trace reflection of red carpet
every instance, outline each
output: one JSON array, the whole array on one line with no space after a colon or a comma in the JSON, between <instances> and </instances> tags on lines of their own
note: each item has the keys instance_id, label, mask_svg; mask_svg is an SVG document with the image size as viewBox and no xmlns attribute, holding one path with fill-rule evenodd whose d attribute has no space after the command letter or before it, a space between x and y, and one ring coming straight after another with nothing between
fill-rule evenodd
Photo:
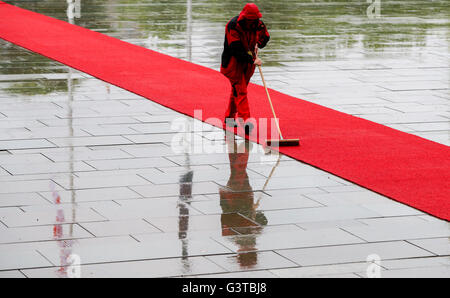
<instances>
[{"instance_id":1,"label":"reflection of red carpet","mask_svg":"<svg viewBox=\"0 0 450 298\"><path fill-rule=\"evenodd\" d=\"M345 114L271 90L272 97L286 138L301 137L301 147L281 148L283 153L401 202L446 220L450 220L450 151L448 147L365 120ZM0 37L8 41L92 75L100 79L138 94L177 111L192 116L194 109L203 109L203 120L212 117L223 117L229 92L228 81L216 71L171 57L140 47L58 20L9 5L0 5ZM270 117L271 113L262 87L253 84L249 87L252 117Z\"/></svg>"}]
</instances>

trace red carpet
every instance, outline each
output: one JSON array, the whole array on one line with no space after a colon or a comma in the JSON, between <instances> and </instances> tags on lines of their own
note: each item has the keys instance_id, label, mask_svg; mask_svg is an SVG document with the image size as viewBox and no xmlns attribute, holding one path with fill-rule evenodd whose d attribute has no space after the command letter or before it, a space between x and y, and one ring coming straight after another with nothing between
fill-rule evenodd
<instances>
[{"instance_id":1,"label":"red carpet","mask_svg":"<svg viewBox=\"0 0 450 298\"><path fill-rule=\"evenodd\" d=\"M279 148L282 153L341 177L352 182L445 220L450 220L450 156L449 147L305 101L271 90L271 95L286 138L301 137L301 147ZM192 116L194 109L203 109L203 120L212 117L223 117L230 88L227 80L216 71L171 57L106 36L68 23L2 3L0 7L0 38L60 62L182 113ZM256 118L271 116L263 87L252 84L249 88L252 116Z\"/></svg>"}]
</instances>

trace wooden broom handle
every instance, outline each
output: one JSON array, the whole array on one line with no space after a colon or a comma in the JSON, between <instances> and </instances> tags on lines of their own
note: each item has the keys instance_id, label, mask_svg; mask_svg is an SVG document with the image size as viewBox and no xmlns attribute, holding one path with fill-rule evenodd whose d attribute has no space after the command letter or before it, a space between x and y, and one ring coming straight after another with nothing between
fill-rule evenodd
<instances>
[{"instance_id":1,"label":"wooden broom handle","mask_svg":"<svg viewBox=\"0 0 450 298\"><path fill-rule=\"evenodd\" d=\"M275 118L276 125L280 136L280 139L283 139L280 127L273 106L268 90L266 84L262 71L261 67L262 66L258 65L259 72L261 76L266 93L269 100L270 106L272 110L273 114Z\"/></svg>"}]
</instances>

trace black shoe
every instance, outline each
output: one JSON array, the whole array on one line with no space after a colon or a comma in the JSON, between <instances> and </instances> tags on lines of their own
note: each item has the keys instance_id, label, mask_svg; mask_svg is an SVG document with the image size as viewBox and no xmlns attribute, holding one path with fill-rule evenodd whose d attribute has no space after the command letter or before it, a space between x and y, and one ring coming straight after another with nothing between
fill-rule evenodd
<instances>
[{"instance_id":1,"label":"black shoe","mask_svg":"<svg viewBox=\"0 0 450 298\"><path fill-rule=\"evenodd\" d=\"M254 125L250 122L246 123L244 125L245 134L247 135L250 135L254 127Z\"/></svg>"},{"instance_id":2,"label":"black shoe","mask_svg":"<svg viewBox=\"0 0 450 298\"><path fill-rule=\"evenodd\" d=\"M234 120L236 119L230 118L226 118L224 122L225 125L229 127L238 127L238 123Z\"/></svg>"}]
</instances>

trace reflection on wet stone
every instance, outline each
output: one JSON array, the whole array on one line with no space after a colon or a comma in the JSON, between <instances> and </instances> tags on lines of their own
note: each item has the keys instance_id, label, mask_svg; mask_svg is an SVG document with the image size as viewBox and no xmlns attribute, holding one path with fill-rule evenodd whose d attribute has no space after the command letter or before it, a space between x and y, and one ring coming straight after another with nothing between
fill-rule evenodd
<instances>
[{"instance_id":1,"label":"reflection on wet stone","mask_svg":"<svg viewBox=\"0 0 450 298\"><path fill-rule=\"evenodd\" d=\"M364 261L367 253L383 253L386 276L431 275L450 276L446 270L450 234L448 224L331 175L287 157L265 153L258 145L225 136L222 131L206 125L204 131L187 131L185 136L217 141L206 149L218 149L214 154L186 150L176 153L171 147L175 132L170 128L174 119L187 117L59 63L1 40L0 42L0 269L0 276L70 277L71 254L81 256L81 276L114 277L210 276L215 277L333 276L365 277L366 263L339 264L343 261ZM257 1L272 37L268 46L261 51L266 77L271 87L287 94L445 144L450 144L448 120L449 78L447 1L419 2L382 0L379 15L374 9L369 17L367 1L300 1L278 1ZM215 69L219 68L225 22L242 9L242 1L124 1L120 0L14 1L8 3L103 33L134 44ZM361 253L354 258L351 247ZM262 84L256 75L251 81Z\"/></svg>"},{"instance_id":2,"label":"reflection on wet stone","mask_svg":"<svg viewBox=\"0 0 450 298\"><path fill-rule=\"evenodd\" d=\"M254 193L250 185L247 170L247 164L249 157L251 142L245 141L238 145L233 137L227 136L228 154L230 162L230 176L228 182L225 187L221 187L219 191L220 197L220 204L223 213L221 219L222 229L233 227L241 228L254 227L251 234L253 236L246 238L236 238L236 243L239 247L238 252L243 251L248 253L240 253L236 256L236 260L243 268L247 268L257 264L257 255L255 251L256 237L267 223L267 219L261 211L256 210L259 202L254 203ZM240 213L243 217L230 216L235 212ZM225 237L233 234L222 232Z\"/></svg>"}]
</instances>

